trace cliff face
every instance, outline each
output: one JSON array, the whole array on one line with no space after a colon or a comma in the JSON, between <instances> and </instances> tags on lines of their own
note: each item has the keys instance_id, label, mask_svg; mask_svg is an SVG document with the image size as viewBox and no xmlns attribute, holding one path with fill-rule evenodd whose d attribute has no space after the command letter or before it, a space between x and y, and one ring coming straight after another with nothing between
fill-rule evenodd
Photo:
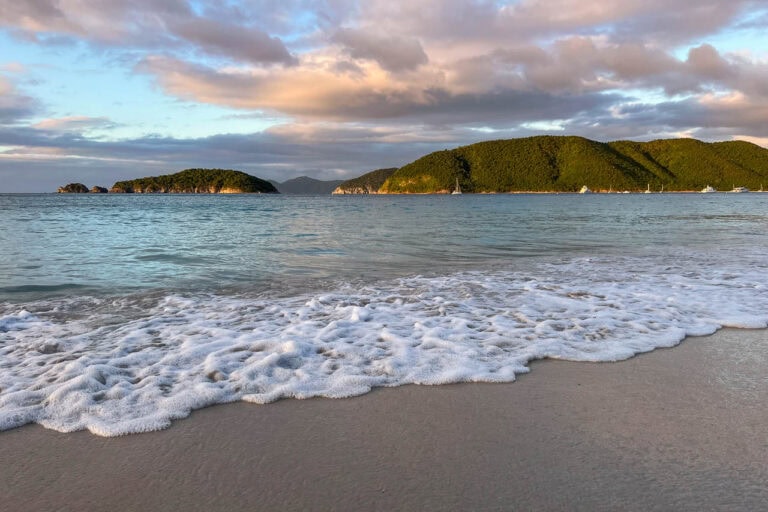
<instances>
[{"instance_id":1,"label":"cliff face","mask_svg":"<svg viewBox=\"0 0 768 512\"><path fill-rule=\"evenodd\" d=\"M271 183L239 171L216 169L189 169L175 174L143 178L115 183L110 190L111 193L170 193L203 194L263 193L279 193Z\"/></svg>"},{"instance_id":2,"label":"cliff face","mask_svg":"<svg viewBox=\"0 0 768 512\"><path fill-rule=\"evenodd\" d=\"M361 195L370 194L378 194L378 187L368 186L351 187L347 186L340 186L333 190L332 194L338 195L351 194L363 194Z\"/></svg>"},{"instance_id":3,"label":"cliff face","mask_svg":"<svg viewBox=\"0 0 768 512\"><path fill-rule=\"evenodd\" d=\"M114 185L109 191L111 193L152 193L165 194L170 193L193 194L229 194L248 193L248 191L240 188L232 187L204 186L185 187L175 186L137 185L126 185L124 181Z\"/></svg>"}]
</instances>

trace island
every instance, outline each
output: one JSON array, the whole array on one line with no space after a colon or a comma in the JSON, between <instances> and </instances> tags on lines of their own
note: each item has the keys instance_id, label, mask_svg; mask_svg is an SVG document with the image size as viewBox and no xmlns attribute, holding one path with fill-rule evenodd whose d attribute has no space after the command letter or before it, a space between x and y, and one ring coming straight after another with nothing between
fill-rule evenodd
<instances>
[{"instance_id":1,"label":"island","mask_svg":"<svg viewBox=\"0 0 768 512\"><path fill-rule=\"evenodd\" d=\"M57 193L88 193L89 189L84 184L80 183L71 183L64 186L58 188Z\"/></svg>"},{"instance_id":2,"label":"island","mask_svg":"<svg viewBox=\"0 0 768 512\"><path fill-rule=\"evenodd\" d=\"M394 171L378 185L371 179L363 187L356 184L373 173L343 183L333 193L423 194L452 193L459 186L462 193L567 192L577 192L586 185L593 192L698 191L709 184L719 190L730 190L737 185L756 190L768 181L768 149L745 141L705 142L694 139L667 139L644 142L625 141L601 142L574 136L536 136L525 138L489 141L431 153Z\"/></svg>"},{"instance_id":3,"label":"island","mask_svg":"<svg viewBox=\"0 0 768 512\"><path fill-rule=\"evenodd\" d=\"M108 192L112 193L165 193L210 194L279 193L272 183L239 171L219 169L188 169L177 173L152 177L146 177L132 180L116 182Z\"/></svg>"}]
</instances>

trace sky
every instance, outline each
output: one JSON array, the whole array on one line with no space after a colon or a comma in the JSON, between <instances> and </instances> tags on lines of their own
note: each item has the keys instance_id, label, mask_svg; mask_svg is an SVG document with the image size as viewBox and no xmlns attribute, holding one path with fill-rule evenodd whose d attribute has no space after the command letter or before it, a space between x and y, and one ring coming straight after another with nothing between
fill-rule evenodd
<instances>
[{"instance_id":1,"label":"sky","mask_svg":"<svg viewBox=\"0 0 768 512\"><path fill-rule=\"evenodd\" d=\"M302 175L324 180L352 178L378 168L402 166L429 152L487 140L540 135L576 135L603 141L692 137L707 141L743 139L768 148L768 0L131 0L0 0L0 192L51 192L71 181L108 187L119 180L171 173L196 166L235 169L280 182Z\"/></svg>"}]
</instances>

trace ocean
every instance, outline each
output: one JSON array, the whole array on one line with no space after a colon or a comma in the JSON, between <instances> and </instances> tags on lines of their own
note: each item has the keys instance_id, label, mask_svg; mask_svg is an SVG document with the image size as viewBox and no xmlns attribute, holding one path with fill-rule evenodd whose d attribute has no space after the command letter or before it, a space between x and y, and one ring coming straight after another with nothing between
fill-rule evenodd
<instances>
[{"instance_id":1,"label":"ocean","mask_svg":"<svg viewBox=\"0 0 768 512\"><path fill-rule=\"evenodd\" d=\"M435 196L355 196L28 194L0 195L0 431L34 422L62 432L86 429L98 435L111 436L162 429L198 408L236 400L264 404L285 398L352 397L382 386L513 381L534 360L548 358L600 362L616 361L725 327L767 328L768 316L768 194L539 194Z\"/></svg>"}]
</instances>

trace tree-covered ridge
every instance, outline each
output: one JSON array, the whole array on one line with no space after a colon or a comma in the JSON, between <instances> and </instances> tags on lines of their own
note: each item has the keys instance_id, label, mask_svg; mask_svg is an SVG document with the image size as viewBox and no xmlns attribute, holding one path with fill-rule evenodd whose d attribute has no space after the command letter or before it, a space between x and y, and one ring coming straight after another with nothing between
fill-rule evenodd
<instances>
[{"instance_id":1,"label":"tree-covered ridge","mask_svg":"<svg viewBox=\"0 0 768 512\"><path fill-rule=\"evenodd\" d=\"M734 186L745 186L753 190L768 183L768 150L749 142L739 141L707 143L693 139L676 139L645 142L620 141L604 143L573 136L539 136L526 138L483 142L429 154L397 170L381 187L381 193L436 193L452 191L458 178L463 192L563 191L576 193L584 184L593 190L644 190L649 186L654 190L683 191L700 190L708 184L720 190L729 190Z\"/></svg>"},{"instance_id":2,"label":"tree-covered ridge","mask_svg":"<svg viewBox=\"0 0 768 512\"><path fill-rule=\"evenodd\" d=\"M296 178L290 179L281 183L269 180L281 194L329 194L339 185L344 182L341 180L330 180L324 181L305 176L301 176Z\"/></svg>"},{"instance_id":3,"label":"tree-covered ridge","mask_svg":"<svg viewBox=\"0 0 768 512\"><path fill-rule=\"evenodd\" d=\"M84 184L80 183L70 183L57 189L57 193L88 193L89 189Z\"/></svg>"},{"instance_id":4,"label":"tree-covered ridge","mask_svg":"<svg viewBox=\"0 0 768 512\"><path fill-rule=\"evenodd\" d=\"M393 174L397 171L397 168L386 168L372 171L356 178L348 180L340 184L333 192L333 194L373 194L377 193L385 181Z\"/></svg>"},{"instance_id":5,"label":"tree-covered ridge","mask_svg":"<svg viewBox=\"0 0 768 512\"><path fill-rule=\"evenodd\" d=\"M219 169L188 169L178 173L118 182L109 191L115 193L278 193L276 188L269 182L239 171Z\"/></svg>"}]
</instances>

